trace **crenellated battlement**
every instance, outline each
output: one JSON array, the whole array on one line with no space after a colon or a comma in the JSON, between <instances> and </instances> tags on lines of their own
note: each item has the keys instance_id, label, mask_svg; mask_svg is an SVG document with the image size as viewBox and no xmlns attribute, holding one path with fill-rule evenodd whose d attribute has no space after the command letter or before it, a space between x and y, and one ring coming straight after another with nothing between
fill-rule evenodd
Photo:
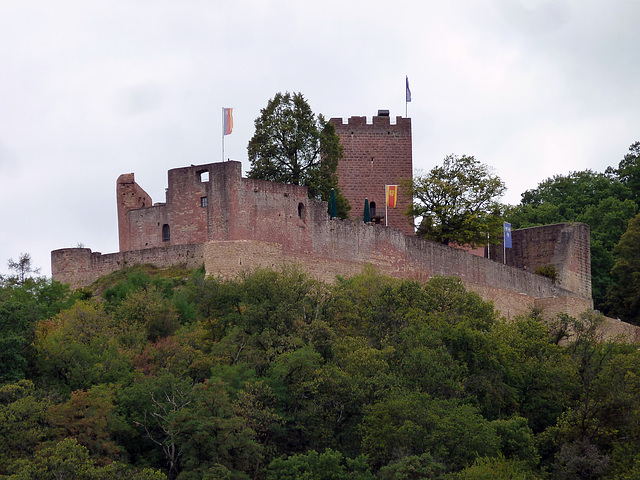
<instances>
[{"instance_id":1,"label":"crenellated battlement","mask_svg":"<svg viewBox=\"0 0 640 480\"><path fill-rule=\"evenodd\" d=\"M385 116L375 116L371 117L371 123L366 116L352 116L348 118L346 122L343 118L331 118L330 121L337 129L339 126L364 127L379 127L402 128L411 128L411 119L406 117L396 116L395 119L395 123L391 123L391 116L383 115Z\"/></svg>"}]
</instances>

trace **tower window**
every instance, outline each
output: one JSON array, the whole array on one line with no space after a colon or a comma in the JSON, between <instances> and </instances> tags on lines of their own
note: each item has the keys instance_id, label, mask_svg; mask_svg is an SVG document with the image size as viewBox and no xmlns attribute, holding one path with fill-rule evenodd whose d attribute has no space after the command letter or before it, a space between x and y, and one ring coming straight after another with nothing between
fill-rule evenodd
<instances>
[{"instance_id":1,"label":"tower window","mask_svg":"<svg viewBox=\"0 0 640 480\"><path fill-rule=\"evenodd\" d=\"M208 200L206 196L205 197L201 197L201 207L207 207L208 205Z\"/></svg>"},{"instance_id":2,"label":"tower window","mask_svg":"<svg viewBox=\"0 0 640 480\"><path fill-rule=\"evenodd\" d=\"M299 203L298 206L298 216L299 218L304 220L305 214L305 207L303 203Z\"/></svg>"},{"instance_id":3,"label":"tower window","mask_svg":"<svg viewBox=\"0 0 640 480\"><path fill-rule=\"evenodd\" d=\"M200 182L207 183L205 182L209 182L209 171L205 170L201 171L198 171L197 174L199 177Z\"/></svg>"},{"instance_id":4,"label":"tower window","mask_svg":"<svg viewBox=\"0 0 640 480\"><path fill-rule=\"evenodd\" d=\"M168 224L164 224L162 227L162 240L163 242L167 242L170 241L170 228Z\"/></svg>"},{"instance_id":5,"label":"tower window","mask_svg":"<svg viewBox=\"0 0 640 480\"><path fill-rule=\"evenodd\" d=\"M376 203L372 201L370 204L370 217L373 218L376 216Z\"/></svg>"}]
</instances>

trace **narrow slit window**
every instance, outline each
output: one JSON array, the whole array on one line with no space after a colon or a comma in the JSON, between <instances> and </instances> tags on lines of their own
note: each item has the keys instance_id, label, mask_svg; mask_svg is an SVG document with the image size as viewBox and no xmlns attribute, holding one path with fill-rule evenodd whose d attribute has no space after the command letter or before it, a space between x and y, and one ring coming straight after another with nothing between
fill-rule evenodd
<instances>
[{"instance_id":1,"label":"narrow slit window","mask_svg":"<svg viewBox=\"0 0 640 480\"><path fill-rule=\"evenodd\" d=\"M162 241L165 242L169 242L170 240L170 228L168 224L164 224L162 227Z\"/></svg>"},{"instance_id":2,"label":"narrow slit window","mask_svg":"<svg viewBox=\"0 0 640 480\"><path fill-rule=\"evenodd\" d=\"M299 203L298 206L298 218L304 220L305 214L305 207L303 203Z\"/></svg>"}]
</instances>

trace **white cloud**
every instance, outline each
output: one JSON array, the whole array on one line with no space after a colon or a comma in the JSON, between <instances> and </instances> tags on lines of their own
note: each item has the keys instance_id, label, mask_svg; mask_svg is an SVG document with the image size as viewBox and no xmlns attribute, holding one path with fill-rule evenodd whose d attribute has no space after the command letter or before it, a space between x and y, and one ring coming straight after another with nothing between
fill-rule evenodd
<instances>
[{"instance_id":1,"label":"white cloud","mask_svg":"<svg viewBox=\"0 0 640 480\"><path fill-rule=\"evenodd\" d=\"M168 168L221 160L221 107L234 107L234 133L225 138L225 157L246 161L246 146L260 110L277 91L303 91L314 110L328 117L371 116L380 108L389 109L392 116L404 114L404 76L409 75L414 101L407 107L414 127L414 166L427 170L451 153L472 155L493 167L509 186L507 200L516 204L522 191L553 175L589 168L601 171L618 162L633 141L639 140L640 106L640 63L638 58L640 1L510 0L423 2L253 0L226 2L216 0L79 2L68 0L4 0L0 8L0 203L0 273L8 260L27 250L48 275L50 250L82 242L93 250L116 251L115 180L120 173L131 172L156 201L163 200Z\"/></svg>"}]
</instances>

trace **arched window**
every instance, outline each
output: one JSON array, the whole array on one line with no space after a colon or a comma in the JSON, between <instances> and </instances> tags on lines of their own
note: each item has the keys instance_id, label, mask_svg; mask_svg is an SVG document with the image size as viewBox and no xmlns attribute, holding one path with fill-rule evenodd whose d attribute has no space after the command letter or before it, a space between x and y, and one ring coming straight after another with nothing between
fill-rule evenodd
<instances>
[{"instance_id":1,"label":"arched window","mask_svg":"<svg viewBox=\"0 0 640 480\"><path fill-rule=\"evenodd\" d=\"M162 240L163 242L167 242L170 241L170 228L168 224L164 224L162 227Z\"/></svg>"},{"instance_id":2,"label":"arched window","mask_svg":"<svg viewBox=\"0 0 640 480\"><path fill-rule=\"evenodd\" d=\"M298 206L298 217L303 220L304 220L305 214L305 207L303 203L299 203Z\"/></svg>"}]
</instances>

